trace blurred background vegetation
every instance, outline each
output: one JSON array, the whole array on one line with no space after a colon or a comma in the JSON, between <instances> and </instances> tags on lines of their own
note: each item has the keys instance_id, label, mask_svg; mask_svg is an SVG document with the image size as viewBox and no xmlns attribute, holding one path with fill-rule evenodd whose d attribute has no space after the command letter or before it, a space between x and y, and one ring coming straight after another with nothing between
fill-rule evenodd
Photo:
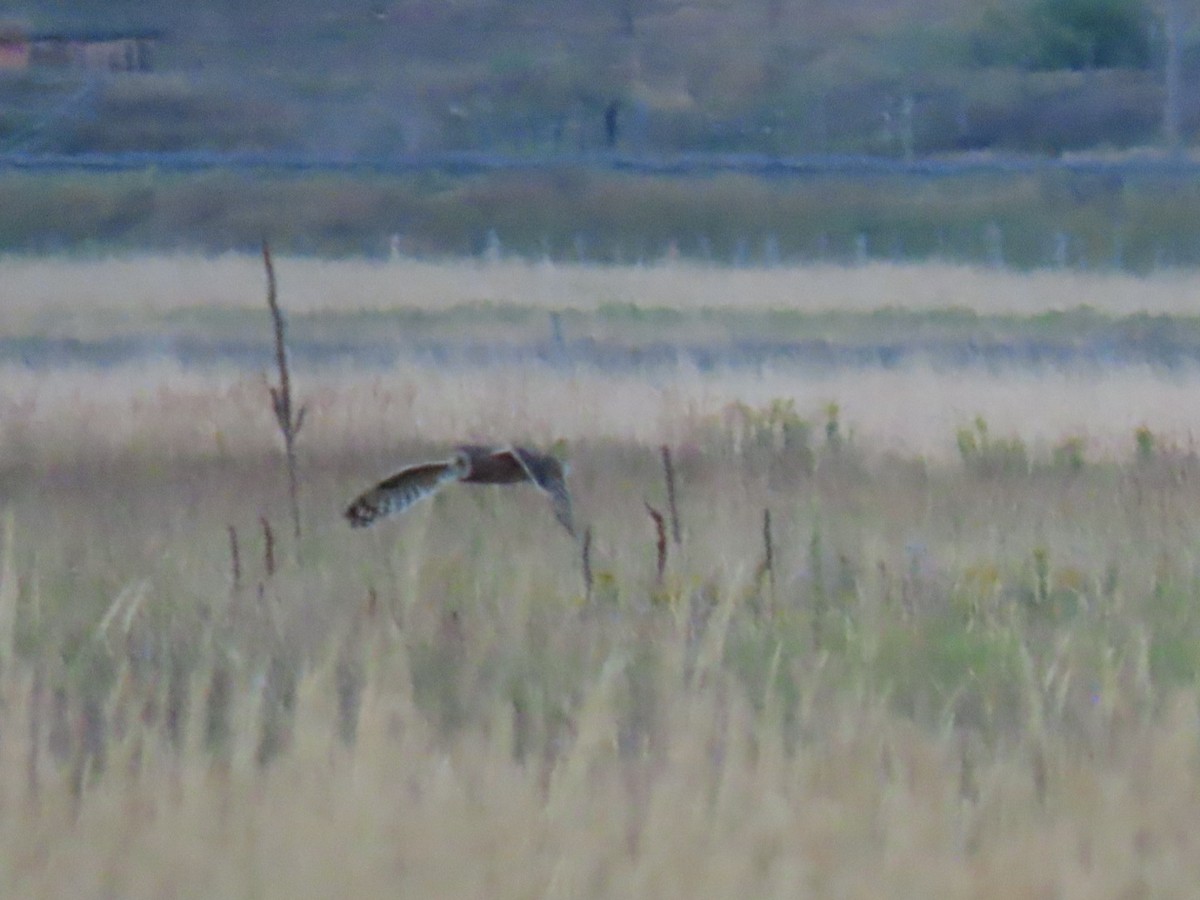
<instances>
[{"instance_id":1,"label":"blurred background vegetation","mask_svg":"<svg viewBox=\"0 0 1200 900\"><path fill-rule=\"evenodd\" d=\"M0 142L44 150L272 149L369 158L448 150L482 149L524 153L577 152L614 146L634 152L751 151L784 154L821 153L923 154L992 149L1046 152L1155 143L1163 120L1170 11L1147 0L1000 0L968 5L937 0L742 0L586 0L264 0L254 3L42 2L0 6L13 31L81 36L152 31L160 36L144 70L101 80L87 67L31 66L3 77ZM1188 9L1177 15L1180 58L1186 82L1200 67ZM1185 136L1200 123L1200 99L1180 97ZM79 107L73 115L47 116L55 102L74 98Z\"/></svg>"},{"instance_id":2,"label":"blurred background vegetation","mask_svg":"<svg viewBox=\"0 0 1200 900\"><path fill-rule=\"evenodd\" d=\"M1190 169L1128 179L1121 164L1185 150L1200 126L1200 93L1185 89L1200 77L1200 5L1190 0L999 0L967 5L939 0L694 0L321 0L265 0L251 4L33 0L0 5L1 41L41 35L85 39L125 34L153 34L153 47L131 72L83 63L0 67L0 154L152 153L140 178L0 176L6 209L18 209L0 229L0 248L23 249L166 243L220 249L251 245L267 226L292 251L376 253L398 245L406 252L458 254L497 246L525 254L627 261L673 252L734 263L761 259L949 256L1028 266L1059 262L1142 267L1195 261L1200 234L1173 225L1194 220ZM1102 156L1117 174L963 175L939 182L920 176L807 175L787 181L616 177L611 161L691 154L759 154L767 158L868 156L910 163L958 158ZM550 171L333 176L303 180L278 174L282 161L311 160L380 165L466 151L555 164ZM263 167L245 176L165 176L153 153L263 154Z\"/></svg>"},{"instance_id":3,"label":"blurred background vegetation","mask_svg":"<svg viewBox=\"0 0 1200 900\"><path fill-rule=\"evenodd\" d=\"M639 264L684 258L716 265L765 266L816 263L854 265L871 261L941 260L997 267L1115 269L1141 273L1200 262L1200 182L1188 174L1039 171L1022 174L977 172L950 176L825 174L774 178L734 174L650 176L599 171L580 165L533 171L474 174L281 173L271 168L180 173L157 170L101 174L82 172L0 174L0 248L13 252L106 254L115 251L252 252L266 233L277 247L293 254L384 259L396 256L430 259L469 256L591 263Z\"/></svg>"}]
</instances>

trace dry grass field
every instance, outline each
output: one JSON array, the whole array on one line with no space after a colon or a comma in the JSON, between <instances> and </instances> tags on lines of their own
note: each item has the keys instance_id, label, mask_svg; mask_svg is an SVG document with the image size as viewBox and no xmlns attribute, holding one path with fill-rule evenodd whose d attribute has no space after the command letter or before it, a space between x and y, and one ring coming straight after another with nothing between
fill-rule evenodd
<instances>
[{"instance_id":1,"label":"dry grass field","mask_svg":"<svg viewBox=\"0 0 1200 900\"><path fill-rule=\"evenodd\" d=\"M0 896L93 898L276 897L1193 897L1200 879L1200 465L1191 446L1197 375L1186 368L1015 372L911 366L889 369L606 372L530 366L448 369L412 361L381 369L293 365L297 399L309 405L299 442L302 537L290 533L285 477L263 371L153 359L107 367L7 365L0 380ZM960 308L1012 316L1087 304L1107 314L1189 315L1195 275L1013 274L937 266L744 271L685 266L615 269L517 264L341 263L280 259L280 299L289 311L536 305L553 312L616 303L665 308ZM5 259L0 335L99 338L212 307L258 312L264 279L254 260L233 257L86 261ZM468 438L566 445L577 518L590 534L584 554L533 489L453 486L402 518L356 533L339 516L350 496L404 462L432 458ZM670 447L680 537L676 543L661 445ZM655 523L646 505L665 518L662 571Z\"/></svg>"}]
</instances>

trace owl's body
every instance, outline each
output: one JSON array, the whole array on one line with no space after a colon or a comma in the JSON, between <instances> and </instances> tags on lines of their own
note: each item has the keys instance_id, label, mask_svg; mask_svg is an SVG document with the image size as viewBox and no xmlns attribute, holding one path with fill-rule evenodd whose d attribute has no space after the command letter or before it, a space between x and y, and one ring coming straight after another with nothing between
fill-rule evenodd
<instances>
[{"instance_id":1,"label":"owl's body","mask_svg":"<svg viewBox=\"0 0 1200 900\"><path fill-rule=\"evenodd\" d=\"M536 455L524 448L508 448L500 449L479 445L464 445L456 448L456 453L465 459L467 472L458 479L464 483L487 484L513 484L531 480L527 462ZM522 463L522 457L527 461Z\"/></svg>"},{"instance_id":2,"label":"owl's body","mask_svg":"<svg viewBox=\"0 0 1200 900\"><path fill-rule=\"evenodd\" d=\"M529 482L549 496L557 519L571 535L575 535L570 498L566 488L564 466L553 456L518 447L499 448L477 445L465 445L457 448L453 457L446 461L417 464L406 468L384 480L355 499L343 513L353 527L367 527L382 518L404 512L420 500L433 494L450 482L507 485Z\"/></svg>"}]
</instances>

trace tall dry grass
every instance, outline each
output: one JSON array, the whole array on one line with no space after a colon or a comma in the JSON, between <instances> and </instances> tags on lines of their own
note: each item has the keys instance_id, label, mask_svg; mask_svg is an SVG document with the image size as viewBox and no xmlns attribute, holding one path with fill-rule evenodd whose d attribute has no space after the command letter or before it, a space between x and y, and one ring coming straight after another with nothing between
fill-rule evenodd
<instances>
[{"instance_id":1,"label":"tall dry grass","mask_svg":"<svg viewBox=\"0 0 1200 900\"><path fill-rule=\"evenodd\" d=\"M298 549L286 525L288 493L264 377L156 364L140 368L5 372L0 389L0 896L874 897L1194 896L1200 847L1200 608L1195 601L1200 472L1189 442L1191 375L1131 370L1018 377L911 369L823 378L766 371L745 377L681 372L655 379L516 370L293 373L310 409L298 455L305 529ZM587 563L533 489L452 487L399 520L359 533L339 518L347 499L401 462L426 458L465 438L550 441L566 436L576 514L589 535ZM989 425L966 455L955 436L980 413ZM281 290L290 310L295 269L280 266ZM1077 455L1051 452L1064 436L1084 437Z\"/></svg>"},{"instance_id":2,"label":"tall dry grass","mask_svg":"<svg viewBox=\"0 0 1200 900\"><path fill-rule=\"evenodd\" d=\"M854 437L788 445L774 432L695 422L672 456L682 539L660 581L645 503L667 505L660 447L633 439L590 435L574 444L571 483L579 515L593 530L594 591L585 600L578 551L533 490L458 488L375 530L353 534L337 514L348 496L381 473L378 456L316 443L302 458L306 530L301 564L284 552L269 576L257 517L286 522L286 484L266 447L204 460L172 441L193 407L165 404L137 456L79 449L50 464L36 441L6 448L0 691L0 888L6 896L797 896L1189 896L1196 882L1199 620L1193 611L1197 470L1188 455L1090 462L1084 469L980 474L951 462L925 464L872 451ZM763 510L772 510L774 603L760 574ZM242 589L231 592L228 527L240 534ZM396 457L419 458L433 449L416 442L394 448Z\"/></svg>"}]
</instances>

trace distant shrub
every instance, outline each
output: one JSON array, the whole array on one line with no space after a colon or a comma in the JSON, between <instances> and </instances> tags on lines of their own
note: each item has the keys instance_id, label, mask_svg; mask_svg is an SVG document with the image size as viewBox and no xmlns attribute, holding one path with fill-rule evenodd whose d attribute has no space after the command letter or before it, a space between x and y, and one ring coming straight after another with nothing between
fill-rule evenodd
<instances>
[{"instance_id":1,"label":"distant shrub","mask_svg":"<svg viewBox=\"0 0 1200 900\"><path fill-rule=\"evenodd\" d=\"M835 452L841 448L843 439L840 427L840 408L837 403L832 401L825 407L826 417L825 432L827 449Z\"/></svg>"},{"instance_id":2,"label":"distant shrub","mask_svg":"<svg viewBox=\"0 0 1200 900\"><path fill-rule=\"evenodd\" d=\"M726 409L724 417L737 442L746 446L759 447L811 455L811 425L797 413L793 399L776 398L764 407L758 409L740 402L735 403Z\"/></svg>"},{"instance_id":3,"label":"distant shrub","mask_svg":"<svg viewBox=\"0 0 1200 900\"><path fill-rule=\"evenodd\" d=\"M986 422L982 416L977 416L972 427L959 429L956 436L958 449L964 464L971 472L984 476L1029 473L1029 458L1026 446L1018 436L1000 440L991 436Z\"/></svg>"},{"instance_id":4,"label":"distant shrub","mask_svg":"<svg viewBox=\"0 0 1200 900\"><path fill-rule=\"evenodd\" d=\"M960 141L962 147L1022 148L1055 154L1067 149L1083 149L1100 144L1122 147L1153 140L1160 124L1161 87L1151 71L1116 69L1089 73L1084 77L1066 70L1028 74L1010 83L1001 77L996 88L972 94Z\"/></svg>"},{"instance_id":5,"label":"distant shrub","mask_svg":"<svg viewBox=\"0 0 1200 900\"><path fill-rule=\"evenodd\" d=\"M1142 425L1135 430L1135 454L1138 464L1147 464L1153 460L1156 454L1156 437L1148 426Z\"/></svg>"},{"instance_id":6,"label":"distant shrub","mask_svg":"<svg viewBox=\"0 0 1200 900\"><path fill-rule=\"evenodd\" d=\"M1115 68L1147 68L1152 64L1151 11L1145 0L1034 0L1016 14L993 10L986 13L975 43L976 59L986 65L1017 65L1036 70Z\"/></svg>"},{"instance_id":7,"label":"distant shrub","mask_svg":"<svg viewBox=\"0 0 1200 900\"><path fill-rule=\"evenodd\" d=\"M1030 13L1040 39L1039 54L1034 61L1040 68L1147 68L1151 61L1150 28L1150 11L1144 0L1035 0Z\"/></svg>"},{"instance_id":8,"label":"distant shrub","mask_svg":"<svg viewBox=\"0 0 1200 900\"><path fill-rule=\"evenodd\" d=\"M1083 438L1076 436L1067 438L1054 447L1052 451L1051 464L1053 469L1061 471L1078 472L1083 469L1085 461L1085 442Z\"/></svg>"}]
</instances>

